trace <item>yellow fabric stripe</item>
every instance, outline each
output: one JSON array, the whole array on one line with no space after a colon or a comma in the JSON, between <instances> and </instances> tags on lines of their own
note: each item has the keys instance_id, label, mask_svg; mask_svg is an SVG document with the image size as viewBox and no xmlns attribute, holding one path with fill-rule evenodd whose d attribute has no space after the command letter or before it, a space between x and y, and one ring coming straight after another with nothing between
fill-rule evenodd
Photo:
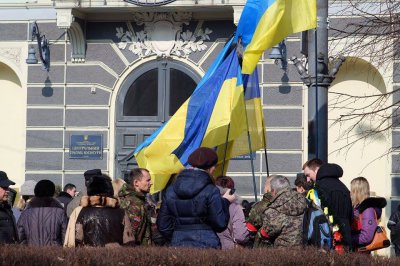
<instances>
[{"instance_id":1,"label":"yellow fabric stripe","mask_svg":"<svg viewBox=\"0 0 400 266\"><path fill-rule=\"evenodd\" d=\"M264 50L268 49L275 45L284 39L287 35L316 27L316 0L278 0L269 7L260 20L250 43L246 48L243 57L242 73L247 74L251 74L256 66Z\"/></svg>"},{"instance_id":2,"label":"yellow fabric stripe","mask_svg":"<svg viewBox=\"0 0 400 266\"><path fill-rule=\"evenodd\" d=\"M244 112L243 86L241 85L237 87L237 78L232 78L224 82L216 102L204 137L201 146L212 147L225 143L229 124L230 124L229 141L234 139L242 132L246 129L246 122Z\"/></svg>"},{"instance_id":3,"label":"yellow fabric stripe","mask_svg":"<svg viewBox=\"0 0 400 266\"><path fill-rule=\"evenodd\" d=\"M157 192L163 189L167 183L171 174L174 173L178 173L185 168L184 167L176 156L170 153L179 146L183 139L185 126L187 109L189 100L187 100L178 110L168 123L154 140L151 145L141 150L135 157L140 167L149 169L152 177L153 185L151 189L151 193Z\"/></svg>"}]
</instances>

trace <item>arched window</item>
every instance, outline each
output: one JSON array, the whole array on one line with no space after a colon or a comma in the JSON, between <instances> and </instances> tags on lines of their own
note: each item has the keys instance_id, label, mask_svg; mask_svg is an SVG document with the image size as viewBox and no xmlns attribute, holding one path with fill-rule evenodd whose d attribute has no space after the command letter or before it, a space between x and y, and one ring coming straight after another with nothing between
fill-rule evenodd
<instances>
[{"instance_id":1,"label":"arched window","mask_svg":"<svg viewBox=\"0 0 400 266\"><path fill-rule=\"evenodd\" d=\"M175 61L167 60L158 60L146 64L134 70L131 75L127 77L122 86L118 96L116 118L116 153L117 167L116 176L123 176L125 172L131 168L137 166L131 152L141 143L174 114L178 109L191 95L200 79L199 75L186 65Z\"/></svg>"},{"instance_id":2,"label":"arched window","mask_svg":"<svg viewBox=\"0 0 400 266\"><path fill-rule=\"evenodd\" d=\"M200 78L195 72L182 64L171 61L163 60L147 64L136 71L125 81L119 98L122 104L119 114L118 121L153 121L164 122L177 111L177 110L192 93L196 85Z\"/></svg>"}]
</instances>

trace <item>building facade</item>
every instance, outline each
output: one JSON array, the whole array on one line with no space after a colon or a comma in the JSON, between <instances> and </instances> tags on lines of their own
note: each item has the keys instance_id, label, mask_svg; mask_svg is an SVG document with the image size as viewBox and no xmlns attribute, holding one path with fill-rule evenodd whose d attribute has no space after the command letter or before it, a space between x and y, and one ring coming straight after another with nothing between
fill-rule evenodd
<instances>
[{"instance_id":1,"label":"building facade","mask_svg":"<svg viewBox=\"0 0 400 266\"><path fill-rule=\"evenodd\" d=\"M0 3L0 151L0 169L6 171L19 186L26 180L49 179L60 185L71 183L83 188L82 174L86 169L99 168L113 177L123 177L125 172L136 165L132 152L141 142L165 122L190 95L227 40L232 36L244 5L244 0L221 1L201 0L154 1L138 0L7 0ZM388 198L389 204L383 220L387 221L391 208L397 207L400 197L400 156L390 150L400 142L397 126L382 133L379 138L373 138L350 147L351 139L342 133L352 126L348 123L333 123L335 118L343 114L342 109L332 105L340 93L361 95L392 92L399 84L396 69L398 63L395 59L389 68L380 68L366 57L356 57L350 53L344 55L354 60L347 60L338 73L330 91L329 161L342 164L345 174L343 180L348 187L352 178L363 175L370 181L373 193ZM267 140L267 157L263 150L256 153L254 166L257 195L261 196L266 173L286 175L293 181L308 156L307 136L308 132L307 109L308 105L307 90L294 66L290 61L286 71L268 57L268 50L261 59L258 66ZM253 176L249 159L239 158L230 162L228 173L235 180L238 193L246 198L253 199ZM33 46L38 57L38 41L32 39L32 26L36 20L41 35L45 35L50 44L50 71L43 70L40 60L37 64L26 64L29 48ZM76 144L76 137L83 137L85 141L93 137L101 144L101 155L88 158L71 158L72 141ZM301 33L286 37L287 55L301 57ZM331 28L340 28L351 16L335 13L340 7L333 4L329 7ZM330 40L334 47L340 47L341 41ZM363 134L362 129L357 128L354 135ZM392 103L398 102L394 93ZM396 105L388 110L397 111Z\"/></svg>"}]
</instances>

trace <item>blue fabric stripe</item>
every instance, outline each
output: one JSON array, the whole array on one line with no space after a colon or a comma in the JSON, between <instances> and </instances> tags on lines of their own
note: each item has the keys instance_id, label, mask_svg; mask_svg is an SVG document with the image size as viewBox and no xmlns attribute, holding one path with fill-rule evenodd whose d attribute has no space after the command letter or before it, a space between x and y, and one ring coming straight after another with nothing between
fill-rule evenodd
<instances>
[{"instance_id":1,"label":"blue fabric stripe","mask_svg":"<svg viewBox=\"0 0 400 266\"><path fill-rule=\"evenodd\" d=\"M201 145L209 123L215 104L224 81L232 78L237 77L239 65L235 49L231 53L208 80L204 83L202 87L195 91L191 97L189 102L185 133L183 141L173 153L178 157L183 165L187 165L187 160L190 154Z\"/></svg>"},{"instance_id":2,"label":"blue fabric stripe","mask_svg":"<svg viewBox=\"0 0 400 266\"><path fill-rule=\"evenodd\" d=\"M277 1L275 0L248 0L245 5L243 10L239 21L234 39L234 43L237 43L239 38L241 38L241 43L244 48L250 43L259 21L268 8Z\"/></svg>"},{"instance_id":3,"label":"blue fabric stripe","mask_svg":"<svg viewBox=\"0 0 400 266\"><path fill-rule=\"evenodd\" d=\"M258 74L257 67L254 72L250 75L247 74L243 75L244 91L245 100L249 100L255 98L261 98L259 86Z\"/></svg>"},{"instance_id":4,"label":"blue fabric stripe","mask_svg":"<svg viewBox=\"0 0 400 266\"><path fill-rule=\"evenodd\" d=\"M215 71L221 64L227 56L227 54L233 42L233 38L231 38L225 45L217 57L207 71L200 81L197 85L195 90L196 90L202 86L207 80L210 76L212 76Z\"/></svg>"}]
</instances>

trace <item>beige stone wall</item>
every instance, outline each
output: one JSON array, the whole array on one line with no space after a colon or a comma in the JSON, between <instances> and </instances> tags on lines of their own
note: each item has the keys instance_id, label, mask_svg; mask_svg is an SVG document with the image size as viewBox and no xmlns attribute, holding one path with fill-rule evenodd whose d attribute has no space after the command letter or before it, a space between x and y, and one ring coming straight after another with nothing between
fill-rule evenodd
<instances>
[{"instance_id":1,"label":"beige stone wall","mask_svg":"<svg viewBox=\"0 0 400 266\"><path fill-rule=\"evenodd\" d=\"M384 77L378 70L368 62L362 59L350 57L342 67L339 72L335 81L329 91L329 128L328 132L329 158L329 162L337 163L343 167L344 173L342 180L350 190L350 183L353 178L360 176L366 177L370 184L371 194L384 197L388 200L388 205L383 212L382 223L385 226L390 215L391 177L391 155L389 152L391 145L391 131L389 130L378 132L375 134L368 133L369 130L382 130L388 126L388 121L384 122L382 116L389 115L390 107L387 112L381 112L360 121L362 113L374 112L378 109L382 109L390 104L392 98L386 98L381 96L391 89ZM354 113L360 114L349 120L337 124L337 119L342 115L349 114L350 110L355 110ZM390 249L379 251L379 254L386 255ZM367 134L367 138L362 138Z\"/></svg>"},{"instance_id":2,"label":"beige stone wall","mask_svg":"<svg viewBox=\"0 0 400 266\"><path fill-rule=\"evenodd\" d=\"M21 55L26 54L26 49L19 44L6 43L0 46L0 152L0 170L6 171L10 179L17 183L18 187L25 181L25 146L26 106L26 84L23 72Z\"/></svg>"}]
</instances>

